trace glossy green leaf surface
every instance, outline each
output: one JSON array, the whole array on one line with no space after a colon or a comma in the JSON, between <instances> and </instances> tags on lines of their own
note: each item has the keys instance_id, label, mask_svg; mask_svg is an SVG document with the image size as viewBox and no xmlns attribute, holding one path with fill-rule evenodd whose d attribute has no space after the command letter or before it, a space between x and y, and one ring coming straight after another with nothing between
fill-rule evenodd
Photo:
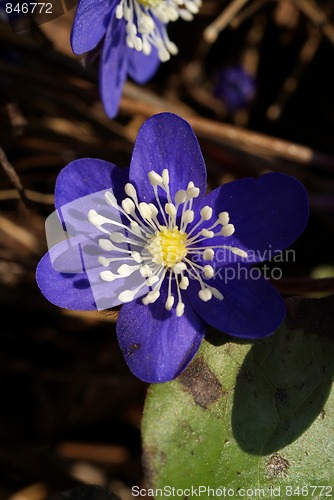
<instances>
[{"instance_id":1,"label":"glossy green leaf surface","mask_svg":"<svg viewBox=\"0 0 334 500\"><path fill-rule=\"evenodd\" d=\"M149 488L173 487L183 489L205 486L214 489L205 496L211 499L215 490L224 487L235 490L262 488L266 497L272 488L281 487L280 498L319 498L327 493L334 495L334 393L332 389L334 366L333 298L315 299L287 299L287 316L285 324L269 337L251 342L239 342L218 332L209 332L196 357L185 372L175 381L150 387L146 401L142 426L142 434L147 484ZM333 487L321 492L320 486ZM304 494L297 492L304 486Z\"/></svg>"}]
</instances>

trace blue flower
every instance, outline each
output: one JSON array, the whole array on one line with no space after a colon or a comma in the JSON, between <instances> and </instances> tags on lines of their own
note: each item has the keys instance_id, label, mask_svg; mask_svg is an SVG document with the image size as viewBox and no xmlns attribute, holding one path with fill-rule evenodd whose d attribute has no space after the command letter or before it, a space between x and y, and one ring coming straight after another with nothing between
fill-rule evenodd
<instances>
[{"instance_id":1,"label":"blue flower","mask_svg":"<svg viewBox=\"0 0 334 500\"><path fill-rule=\"evenodd\" d=\"M215 96L223 101L228 111L233 113L240 109L247 107L252 101L255 95L256 85L255 79L240 66L230 66L222 69L218 72L215 84L214 93Z\"/></svg>"},{"instance_id":2,"label":"blue flower","mask_svg":"<svg viewBox=\"0 0 334 500\"><path fill-rule=\"evenodd\" d=\"M169 113L162 113L153 116L142 125L137 137L129 169L122 170L103 160L86 158L73 161L60 172L55 186L55 204L62 222L73 237L73 243L60 242L42 258L37 267L37 282L44 296L52 303L64 308L82 310L102 309L122 304L117 323L117 333L119 344L130 370L145 382L156 383L172 380L184 370L195 355L206 332L208 324L230 335L246 339L254 339L272 334L285 317L285 303L276 289L263 277L249 271L256 269L252 264L267 260L272 252L283 250L293 243L306 226L309 210L308 198L304 187L298 180L281 173L268 173L256 179L245 178L222 185L206 195L206 169L199 144L189 124L179 116ZM75 252L76 241L81 252Z\"/></svg>"},{"instance_id":3,"label":"blue flower","mask_svg":"<svg viewBox=\"0 0 334 500\"><path fill-rule=\"evenodd\" d=\"M167 61L170 57L178 52L176 45L169 39L166 27L170 21L175 21L179 18L186 20L193 20L193 15L197 13L201 4L201 0L80 0L77 9L71 32L71 44L74 54L83 54L93 50L101 43L102 47L99 82L100 94L107 114L111 119L117 114L123 86L128 75L139 84L144 84L154 75L160 63Z\"/></svg>"}]
</instances>

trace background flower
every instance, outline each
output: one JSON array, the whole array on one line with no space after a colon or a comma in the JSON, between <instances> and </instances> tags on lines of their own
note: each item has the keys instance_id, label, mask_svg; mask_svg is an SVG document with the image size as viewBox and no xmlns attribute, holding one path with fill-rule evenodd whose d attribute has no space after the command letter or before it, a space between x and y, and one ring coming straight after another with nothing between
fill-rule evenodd
<instances>
[{"instance_id":1,"label":"background flower","mask_svg":"<svg viewBox=\"0 0 334 500\"><path fill-rule=\"evenodd\" d=\"M160 63L168 60L172 54L176 54L178 50L175 44L168 39L167 26L170 21L175 21L180 17L186 20L191 20L198 11L201 4L201 0L176 1L172 0L99 0L80 0L77 9L72 29L71 38L72 49L75 54L81 54L94 50L99 43L102 47L101 52L99 84L101 97L107 114L111 119L117 114L123 86L128 75L137 83L144 84L154 75Z\"/></svg>"}]
</instances>

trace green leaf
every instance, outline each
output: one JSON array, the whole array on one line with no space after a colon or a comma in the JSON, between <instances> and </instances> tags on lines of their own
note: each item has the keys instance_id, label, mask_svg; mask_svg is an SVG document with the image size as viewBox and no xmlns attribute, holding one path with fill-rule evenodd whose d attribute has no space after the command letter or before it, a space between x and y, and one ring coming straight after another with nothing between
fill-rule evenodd
<instances>
[{"instance_id":1,"label":"green leaf","mask_svg":"<svg viewBox=\"0 0 334 500\"><path fill-rule=\"evenodd\" d=\"M215 331L208 334L197 355L186 371L174 382L150 386L145 404L142 426L143 456L148 488L174 487L181 489L203 486L218 489L223 486L236 490L240 488L263 488L267 493L271 487L293 487L282 498L298 498L301 494L295 488L334 485L334 391L331 392L334 370L334 297L320 299L287 299L288 314L285 324L270 337L247 343L236 341ZM306 498L317 498L320 488L304 490Z\"/></svg>"}]
</instances>

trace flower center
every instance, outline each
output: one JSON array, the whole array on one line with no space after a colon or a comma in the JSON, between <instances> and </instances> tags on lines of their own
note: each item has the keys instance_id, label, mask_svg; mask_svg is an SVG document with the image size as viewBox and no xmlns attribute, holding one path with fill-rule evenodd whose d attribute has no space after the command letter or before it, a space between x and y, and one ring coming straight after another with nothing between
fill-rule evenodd
<instances>
[{"instance_id":1,"label":"flower center","mask_svg":"<svg viewBox=\"0 0 334 500\"><path fill-rule=\"evenodd\" d=\"M225 262L233 255L243 259L248 257L247 251L227 243L227 239L235 233L235 226L231 224L228 212L220 212L216 221L211 221L214 212L210 206L203 206L197 215L193 209L193 200L199 196L200 190L191 182L183 189L179 189L172 198L169 185L169 170L164 168L161 175L153 171L149 172L148 177L155 196L155 203L139 202L137 191L131 183L125 184L125 191L128 197L119 205L114 195L109 191L105 193L105 201L127 220L127 224L104 217L92 209L88 214L88 221L109 237L99 239L99 245L104 251L111 252L111 257L99 256L99 263L107 269L100 272L101 280L110 282L137 274L136 287L132 282L132 288L123 290L118 296L118 303L126 303L145 293L144 289L151 289L141 300L146 305L154 302L159 298L162 285L167 279L167 297L164 308L171 311L177 298L176 316L181 317L184 312L185 305L182 299L182 292L190 286L190 280L196 281L200 288L198 295L202 301L207 302L213 298L223 300L223 294L208 281L215 276L215 268L209 263L215 260L215 250L227 252L226 260L217 258L217 262ZM121 228L122 232L106 229L105 224ZM207 242L216 237L215 242L220 244L211 245ZM164 206L161 200L159 190L163 192ZM117 267L116 273L109 268L114 265ZM122 260L124 264L119 265Z\"/></svg>"},{"instance_id":2,"label":"flower center","mask_svg":"<svg viewBox=\"0 0 334 500\"><path fill-rule=\"evenodd\" d=\"M178 263L187 255L186 242L186 235L176 227L169 229L163 226L162 230L156 232L156 234L151 238L147 248L153 257L152 261L157 264L172 268Z\"/></svg>"},{"instance_id":3,"label":"flower center","mask_svg":"<svg viewBox=\"0 0 334 500\"><path fill-rule=\"evenodd\" d=\"M142 5L146 8L155 8L159 6L163 1L164 0L137 0L138 3Z\"/></svg>"},{"instance_id":4,"label":"flower center","mask_svg":"<svg viewBox=\"0 0 334 500\"><path fill-rule=\"evenodd\" d=\"M126 42L129 47L147 55L151 53L153 47L156 49L159 57L162 62L169 60L171 55L175 55L179 52L177 46L169 39L166 27L169 22L173 22L180 18L187 21L191 21L198 12L201 5L202 0L120 0L116 8L115 14L117 19L123 19L126 25Z\"/></svg>"}]
</instances>

